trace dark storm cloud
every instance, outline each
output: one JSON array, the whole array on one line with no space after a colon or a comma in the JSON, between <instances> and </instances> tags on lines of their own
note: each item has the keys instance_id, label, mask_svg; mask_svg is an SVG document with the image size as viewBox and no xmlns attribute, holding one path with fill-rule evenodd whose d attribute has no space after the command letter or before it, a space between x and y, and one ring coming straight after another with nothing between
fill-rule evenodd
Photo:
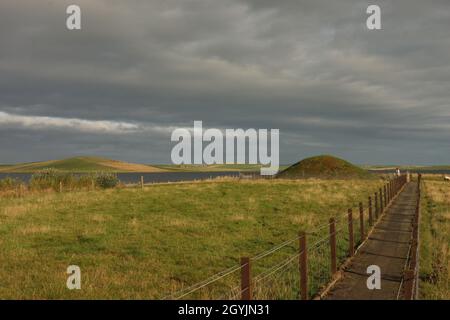
<instances>
[{"instance_id":1,"label":"dark storm cloud","mask_svg":"<svg viewBox=\"0 0 450 320\"><path fill-rule=\"evenodd\" d=\"M170 130L177 126L192 126L194 120L203 120L206 127L233 128L280 128L281 163L290 163L310 154L333 153L359 163L448 163L450 130L450 31L450 3L446 1L360 1L290 0L276 1L254 0L179 0L123 1L115 0L75 1L82 9L82 31L68 31L65 27L65 8L74 1L3 0L0 4L0 149L0 162L29 161L84 154L102 155L131 161L150 162L168 162L170 157ZM382 11L382 31L370 31L365 28L366 9L369 4L380 4Z\"/></svg>"}]
</instances>

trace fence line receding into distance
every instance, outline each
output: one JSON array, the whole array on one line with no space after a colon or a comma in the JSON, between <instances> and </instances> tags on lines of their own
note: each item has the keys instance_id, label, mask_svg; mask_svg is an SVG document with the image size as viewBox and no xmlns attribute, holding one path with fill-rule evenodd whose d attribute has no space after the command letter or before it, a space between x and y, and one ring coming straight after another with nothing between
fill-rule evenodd
<instances>
[{"instance_id":1,"label":"fence line receding into distance","mask_svg":"<svg viewBox=\"0 0 450 320\"><path fill-rule=\"evenodd\" d=\"M277 245L272 248L253 257L241 257L240 263L216 274L202 281L167 296L168 299L239 299L243 300L262 299L301 299L305 300L318 297L328 286L339 278L340 268L352 257L361 245L369 236L375 225L381 218L394 199L402 190L408 179L406 175L401 175L390 180L376 192L368 197L366 201L359 203L357 209L349 208L347 214L339 217L331 217L328 223L308 232L300 232L297 236ZM414 299L417 295L418 260L419 236L418 229L420 206L420 174L418 180L419 189L413 227L412 244L405 270L404 280L401 285L402 297L406 299ZM270 258L276 255L282 260L274 265L264 268L258 267L257 262ZM208 292L201 294L202 290L218 282L223 286L218 291L218 296L213 297ZM232 286L222 281L227 277L232 277L236 285ZM325 237L321 231L328 229ZM282 274L284 279L279 279Z\"/></svg>"}]
</instances>

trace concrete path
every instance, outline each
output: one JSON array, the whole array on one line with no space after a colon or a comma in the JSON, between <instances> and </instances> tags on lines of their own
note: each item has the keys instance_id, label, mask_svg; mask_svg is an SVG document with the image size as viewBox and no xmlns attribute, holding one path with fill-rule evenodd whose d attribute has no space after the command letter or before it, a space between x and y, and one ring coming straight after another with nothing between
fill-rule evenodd
<instances>
[{"instance_id":1,"label":"concrete path","mask_svg":"<svg viewBox=\"0 0 450 320\"><path fill-rule=\"evenodd\" d=\"M324 299L345 300L376 300L380 299L385 300L392 300L397 299L406 260L408 255L412 233L412 223L415 212L415 207L417 196L417 183L409 182L393 202L384 215L377 224L367 240L358 251L344 271L343 277L334 285ZM366 282L368 278L367 269L369 265L376 265L380 267L381 271L381 290L368 290Z\"/></svg>"}]
</instances>

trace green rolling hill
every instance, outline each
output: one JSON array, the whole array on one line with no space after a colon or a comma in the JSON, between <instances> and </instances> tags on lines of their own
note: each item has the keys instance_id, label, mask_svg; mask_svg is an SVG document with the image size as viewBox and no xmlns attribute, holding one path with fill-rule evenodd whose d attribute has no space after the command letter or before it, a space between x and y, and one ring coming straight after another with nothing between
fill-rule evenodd
<instances>
[{"instance_id":1,"label":"green rolling hill","mask_svg":"<svg viewBox=\"0 0 450 320\"><path fill-rule=\"evenodd\" d=\"M100 172L98 171L107 172L161 172L165 170L148 165L130 163L98 157L74 157L68 159L26 163L11 165L0 165L0 172L17 173L30 173L49 168L67 172Z\"/></svg>"}]
</instances>

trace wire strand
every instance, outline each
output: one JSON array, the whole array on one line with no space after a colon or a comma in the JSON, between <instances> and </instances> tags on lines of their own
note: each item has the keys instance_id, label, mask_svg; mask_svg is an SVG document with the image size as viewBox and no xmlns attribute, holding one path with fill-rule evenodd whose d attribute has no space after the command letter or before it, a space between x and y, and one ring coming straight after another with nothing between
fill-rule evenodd
<instances>
[{"instance_id":1,"label":"wire strand","mask_svg":"<svg viewBox=\"0 0 450 320\"><path fill-rule=\"evenodd\" d=\"M172 297L175 299L180 299L187 295L192 293L202 288L223 278L226 276L231 274L241 269L244 265L237 265L217 273L204 280L194 284L177 292L172 294L165 298L163 299L167 299Z\"/></svg>"},{"instance_id":2,"label":"wire strand","mask_svg":"<svg viewBox=\"0 0 450 320\"><path fill-rule=\"evenodd\" d=\"M300 253L298 253L284 260L280 263L275 266L264 273L261 274L254 278L254 283L257 283L265 279L273 274L278 271L282 269L290 263L300 255Z\"/></svg>"},{"instance_id":3,"label":"wire strand","mask_svg":"<svg viewBox=\"0 0 450 320\"><path fill-rule=\"evenodd\" d=\"M293 242L298 240L298 237L296 237L286 241L268 250L262 252L255 256L251 258L252 261L256 261L261 259L275 252L292 243Z\"/></svg>"}]
</instances>

